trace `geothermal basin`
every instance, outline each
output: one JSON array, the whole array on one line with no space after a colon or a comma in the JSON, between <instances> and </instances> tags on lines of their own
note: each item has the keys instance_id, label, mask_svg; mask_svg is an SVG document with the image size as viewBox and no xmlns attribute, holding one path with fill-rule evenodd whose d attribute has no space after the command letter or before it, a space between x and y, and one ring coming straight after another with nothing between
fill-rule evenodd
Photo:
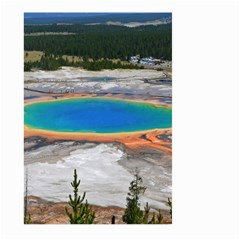
<instances>
[{"instance_id":1,"label":"geothermal basin","mask_svg":"<svg viewBox=\"0 0 240 240\"><path fill-rule=\"evenodd\" d=\"M172 190L171 151L166 151L166 140L157 137L171 134L172 111L170 107L161 106L157 103L102 97L73 97L71 98L56 99L50 98L32 99L25 102L24 113L25 135L25 152L24 156L25 166L28 170L29 186L29 194L37 196L55 202L68 201L68 194L72 192L70 183L73 178L73 169L77 169L79 177L81 180L80 193L87 192L88 203L103 206L114 206L125 207L128 188L137 167L144 181L147 191L141 199L142 207L147 201L152 209L168 209L166 202L168 197L171 197Z\"/></svg>"}]
</instances>

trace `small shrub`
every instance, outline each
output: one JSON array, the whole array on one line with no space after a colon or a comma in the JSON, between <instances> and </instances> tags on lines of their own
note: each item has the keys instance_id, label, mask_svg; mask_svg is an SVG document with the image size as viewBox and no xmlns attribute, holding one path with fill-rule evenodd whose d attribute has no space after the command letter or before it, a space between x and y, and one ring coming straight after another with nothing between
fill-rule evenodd
<instances>
[{"instance_id":1,"label":"small shrub","mask_svg":"<svg viewBox=\"0 0 240 240\"><path fill-rule=\"evenodd\" d=\"M28 216L24 216L24 224L31 224L31 217L29 213Z\"/></svg>"},{"instance_id":2,"label":"small shrub","mask_svg":"<svg viewBox=\"0 0 240 240\"><path fill-rule=\"evenodd\" d=\"M168 204L170 208L170 215L172 219L172 201L169 197L168 199Z\"/></svg>"}]
</instances>

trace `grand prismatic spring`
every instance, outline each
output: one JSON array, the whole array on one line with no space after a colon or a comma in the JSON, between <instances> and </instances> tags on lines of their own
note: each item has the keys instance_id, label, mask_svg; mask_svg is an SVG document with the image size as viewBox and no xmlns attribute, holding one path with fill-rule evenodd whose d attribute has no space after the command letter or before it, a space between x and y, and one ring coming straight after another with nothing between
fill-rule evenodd
<instances>
[{"instance_id":1,"label":"grand prismatic spring","mask_svg":"<svg viewBox=\"0 0 240 240\"><path fill-rule=\"evenodd\" d=\"M69 132L110 133L132 132L145 130L169 128L171 127L172 112L171 108L155 105L150 103L136 102L121 100L101 98L75 98L73 99L68 99L34 103L26 105L24 111L25 125L31 128L60 132Z\"/></svg>"}]
</instances>

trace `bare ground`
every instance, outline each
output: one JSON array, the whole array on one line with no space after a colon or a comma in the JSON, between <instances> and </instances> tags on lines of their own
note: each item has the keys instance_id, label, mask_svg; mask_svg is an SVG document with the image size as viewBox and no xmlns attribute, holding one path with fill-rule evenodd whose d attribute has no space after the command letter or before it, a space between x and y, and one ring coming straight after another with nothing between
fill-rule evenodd
<instances>
[{"instance_id":1,"label":"bare ground","mask_svg":"<svg viewBox=\"0 0 240 240\"><path fill-rule=\"evenodd\" d=\"M46 201L40 198L33 196L29 196L29 211L31 218L31 223L34 224L69 224L69 220L67 214L66 216L65 208L68 204L65 202L59 202L55 203ZM116 206L103 207L92 205L92 210L95 211L96 217L93 224L111 224L113 214L115 217L115 224L123 224L122 217L125 211L123 208L115 207ZM169 212L165 210L161 210L163 217L163 224L171 224L172 222Z\"/></svg>"}]
</instances>

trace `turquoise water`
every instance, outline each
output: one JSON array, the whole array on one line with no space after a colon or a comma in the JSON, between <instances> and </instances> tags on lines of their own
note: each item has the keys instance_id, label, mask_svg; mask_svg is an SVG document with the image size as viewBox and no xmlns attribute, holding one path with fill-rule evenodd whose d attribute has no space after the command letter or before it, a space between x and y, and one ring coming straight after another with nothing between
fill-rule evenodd
<instances>
[{"instance_id":1,"label":"turquoise water","mask_svg":"<svg viewBox=\"0 0 240 240\"><path fill-rule=\"evenodd\" d=\"M35 128L54 131L67 132L87 132L106 133L129 132L154 129L157 128L167 128L171 127L172 114L172 110L168 108L156 106L152 104L132 102L122 100L118 100L99 98L81 98L75 99L61 100L37 103L26 105L24 109L24 121L26 125Z\"/></svg>"},{"instance_id":2,"label":"turquoise water","mask_svg":"<svg viewBox=\"0 0 240 240\"><path fill-rule=\"evenodd\" d=\"M94 81L98 81L102 82L103 80L103 82L115 80L117 78L109 77L99 77L97 78L90 78L87 80Z\"/></svg>"}]
</instances>

